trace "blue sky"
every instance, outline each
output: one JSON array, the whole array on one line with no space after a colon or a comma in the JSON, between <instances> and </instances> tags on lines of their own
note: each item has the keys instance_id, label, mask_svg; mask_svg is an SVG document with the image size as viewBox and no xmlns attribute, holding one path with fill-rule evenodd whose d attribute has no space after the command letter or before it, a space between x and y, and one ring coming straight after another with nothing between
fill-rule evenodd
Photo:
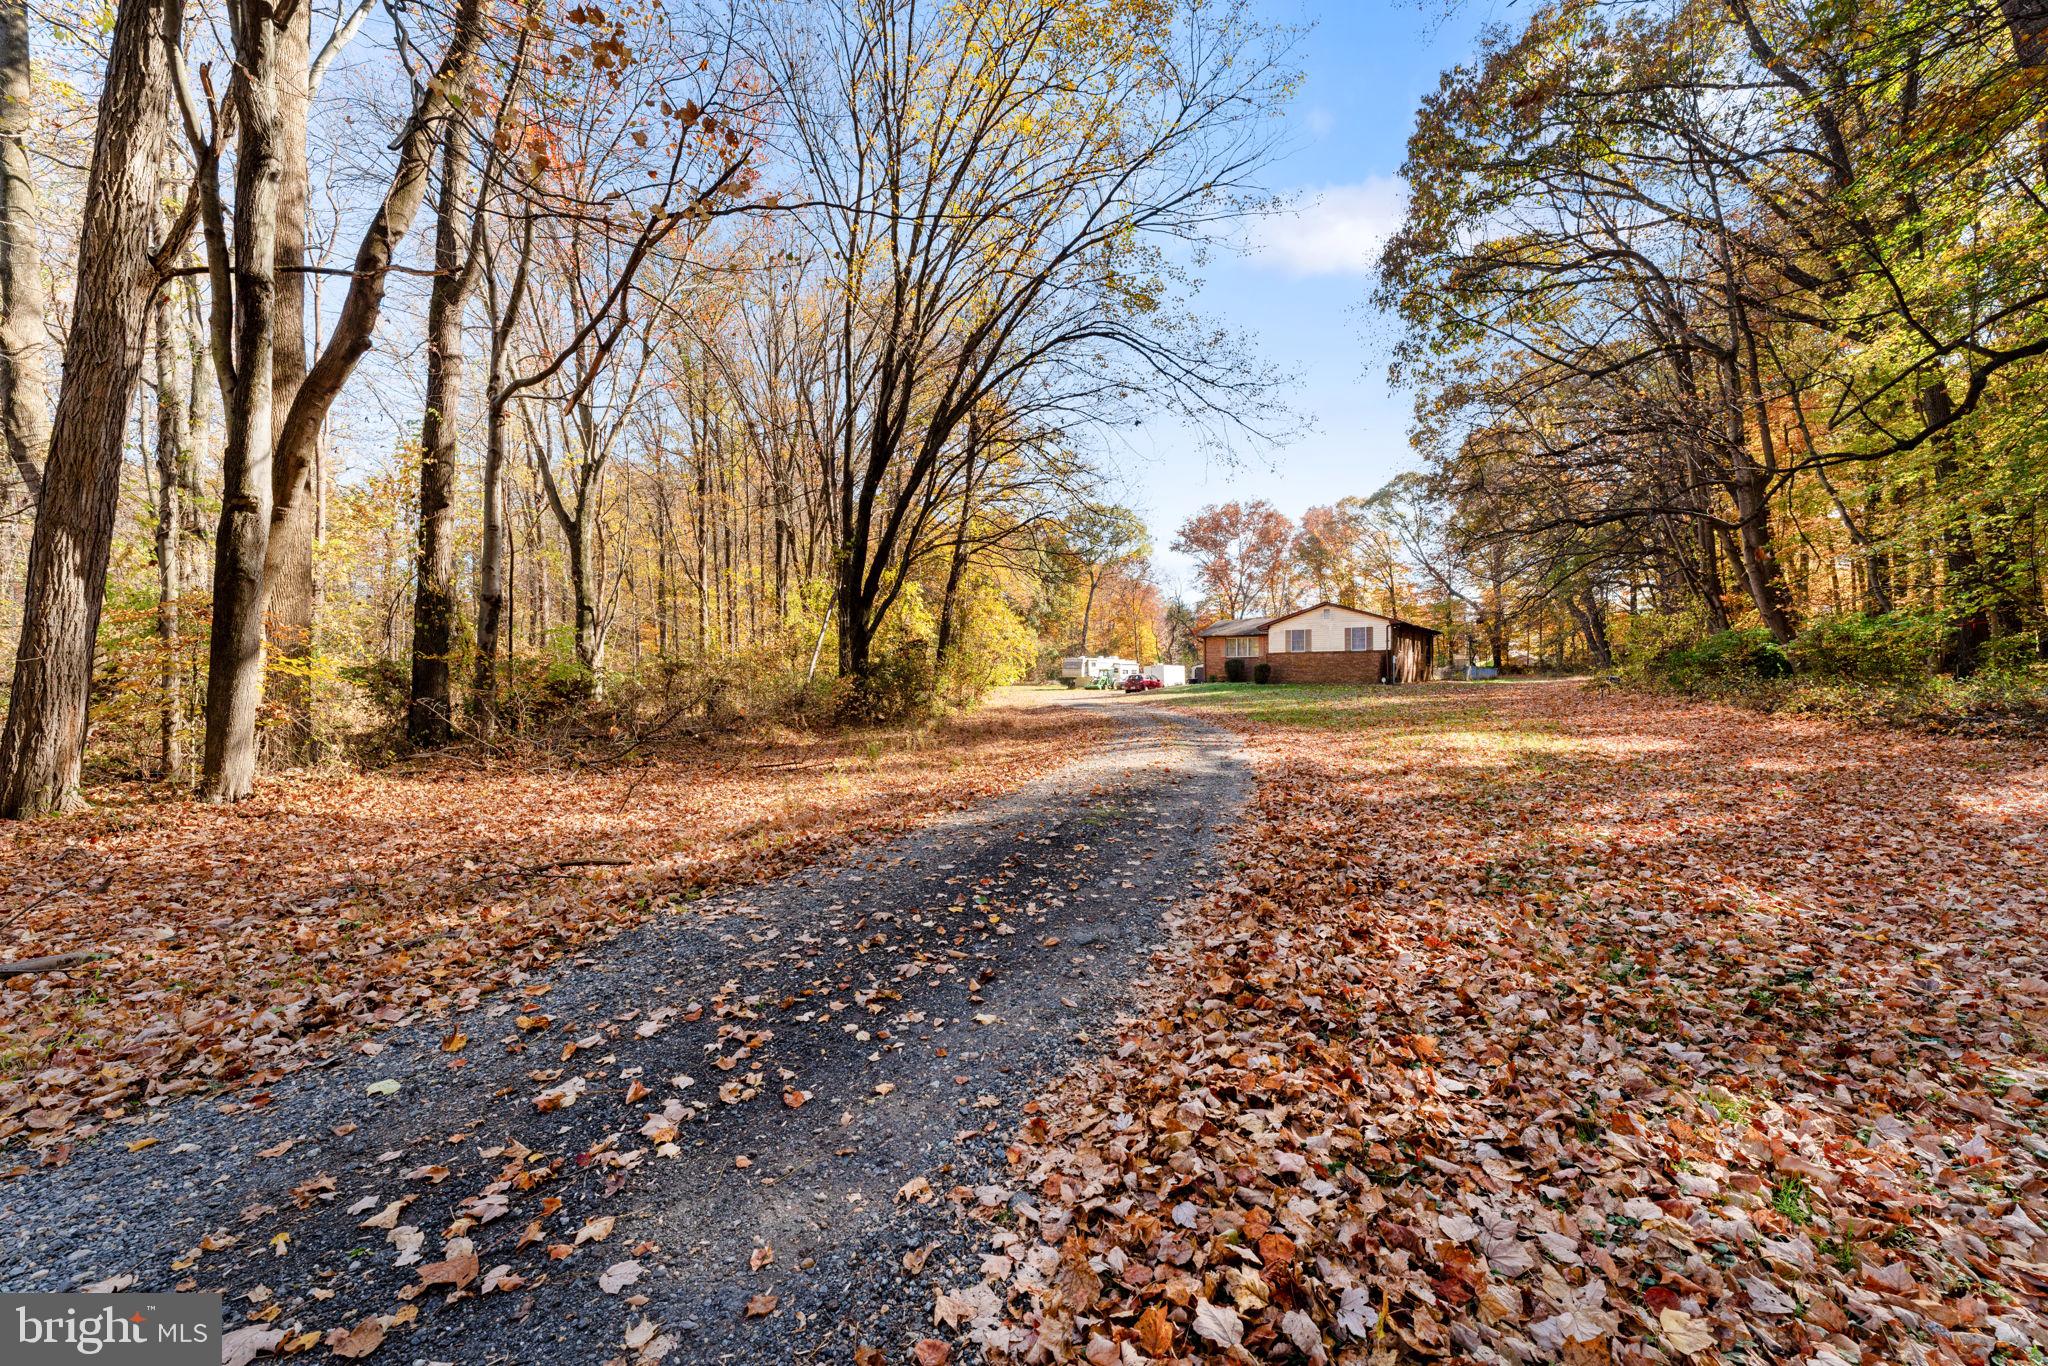
<instances>
[{"instance_id":1,"label":"blue sky","mask_svg":"<svg viewBox=\"0 0 2048 1366\"><path fill-rule=\"evenodd\" d=\"M1266 10L1275 21L1314 25L1300 46L1304 79L1289 118L1291 154L1269 173L1274 189L1303 192L1301 211L1254 228L1255 249L1242 257L1219 253L1211 262L1199 303L1203 313L1253 335L1261 355L1281 372L1299 378L1289 404L1313 426L1302 438L1278 449L1246 450L1234 466L1205 460L1191 437L1170 424L1148 424L1124 470L1130 500L1145 514L1155 536L1155 566L1169 592L1186 587L1187 562L1166 550L1180 521L1204 503L1263 496L1294 518L1309 506L1372 491L1415 462L1406 438L1411 402L1384 383L1390 327L1366 310L1372 242L1398 221L1402 200L1398 174L1417 101L1436 86L1441 70L1465 59L1481 26L1502 16L1504 0L1340 3L1270 0Z\"/></svg>"}]
</instances>

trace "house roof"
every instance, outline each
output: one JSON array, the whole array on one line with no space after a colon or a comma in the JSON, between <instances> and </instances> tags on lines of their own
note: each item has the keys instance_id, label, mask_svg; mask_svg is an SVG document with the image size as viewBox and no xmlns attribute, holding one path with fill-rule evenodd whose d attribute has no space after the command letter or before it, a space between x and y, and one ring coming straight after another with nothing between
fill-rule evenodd
<instances>
[{"instance_id":1,"label":"house roof","mask_svg":"<svg viewBox=\"0 0 2048 1366\"><path fill-rule=\"evenodd\" d=\"M1351 611L1389 621L1396 626L1432 634L1441 634L1436 629L1329 600L1325 600L1287 612L1271 616L1239 618L1218 622L1196 632L1197 638L1250 636L1264 634L1274 625L1328 607Z\"/></svg>"},{"instance_id":2,"label":"house roof","mask_svg":"<svg viewBox=\"0 0 2048 1366\"><path fill-rule=\"evenodd\" d=\"M1268 616L1231 619L1215 623L1197 632L1199 637L1245 636L1263 634L1276 618Z\"/></svg>"}]
</instances>

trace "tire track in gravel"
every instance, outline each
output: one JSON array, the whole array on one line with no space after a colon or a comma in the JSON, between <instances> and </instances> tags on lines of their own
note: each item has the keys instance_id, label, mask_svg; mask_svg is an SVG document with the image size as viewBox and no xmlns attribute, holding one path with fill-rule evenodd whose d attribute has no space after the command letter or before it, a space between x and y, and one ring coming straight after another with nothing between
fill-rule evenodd
<instances>
[{"instance_id":1,"label":"tire track in gravel","mask_svg":"<svg viewBox=\"0 0 2048 1366\"><path fill-rule=\"evenodd\" d=\"M61 1290L128 1274L140 1290L221 1289L231 1330L255 1322L294 1335L398 1315L372 1360L544 1364L634 1360L631 1325L671 1362L849 1361L862 1343L899 1362L932 1327L933 1288L973 1281L980 1233L961 1206L1007 1199L1003 1144L1022 1119L1017 1107L1057 1076L1134 997L1167 907L1196 893L1249 784L1245 762L1227 732L1142 704L1079 702L1111 708L1120 731L1108 745L1015 792L830 864L666 915L469 1012L398 1025L361 1052L276 1083L259 1107L244 1096L167 1107L144 1128L116 1128L61 1167L0 1187L0 1214L14 1247L0 1271L4 1290ZM421 1266L463 1256L465 1237L482 1274L461 1288L418 1289ZM615 1294L599 1288L600 1273L631 1260L642 1272ZM580 1087L571 1104L543 1111L535 1097ZM406 1196L389 1229L361 1226ZM603 1240L576 1234L608 1216Z\"/></svg>"}]
</instances>

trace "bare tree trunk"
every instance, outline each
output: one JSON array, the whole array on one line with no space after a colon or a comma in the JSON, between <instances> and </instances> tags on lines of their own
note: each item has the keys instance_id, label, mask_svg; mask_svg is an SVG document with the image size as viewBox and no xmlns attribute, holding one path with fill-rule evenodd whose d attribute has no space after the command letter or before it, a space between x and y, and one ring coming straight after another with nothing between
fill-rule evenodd
<instances>
[{"instance_id":1,"label":"bare tree trunk","mask_svg":"<svg viewBox=\"0 0 2048 1366\"><path fill-rule=\"evenodd\" d=\"M577 660L591 676L593 696L601 694L602 640L590 566L591 542L587 494L578 504L572 519L565 527L569 549L568 564L574 611L573 642Z\"/></svg>"},{"instance_id":2,"label":"bare tree trunk","mask_svg":"<svg viewBox=\"0 0 2048 1366\"><path fill-rule=\"evenodd\" d=\"M2031 68L2048 65L2048 0L1999 0L2014 44L2016 58L2021 66Z\"/></svg>"},{"instance_id":3,"label":"bare tree trunk","mask_svg":"<svg viewBox=\"0 0 2048 1366\"><path fill-rule=\"evenodd\" d=\"M149 303L158 283L149 247L167 135L169 46L180 34L183 0L122 0L116 14L105 81L101 92L78 256L76 304L64 352L63 381L53 420L39 515L30 548L23 621L6 724L0 735L0 817L21 818L77 804L94 646L102 604L117 503L127 414L144 361Z\"/></svg>"},{"instance_id":4,"label":"bare tree trunk","mask_svg":"<svg viewBox=\"0 0 2048 1366\"><path fill-rule=\"evenodd\" d=\"M475 670L470 704L482 725L488 727L497 694L496 656L506 593L507 540L504 527L505 463L507 439L507 353L513 328L523 302L532 253L533 219L529 214L522 221L520 248L512 280L501 306L497 295L494 271L486 276L490 296L492 337L486 400L487 408Z\"/></svg>"},{"instance_id":5,"label":"bare tree trunk","mask_svg":"<svg viewBox=\"0 0 2048 1366\"><path fill-rule=\"evenodd\" d=\"M268 554L277 571L267 582L266 635L275 664L266 674L265 685L280 721L266 741L285 763L307 763L318 757L314 713L313 648L316 602L314 461L297 472L296 487L281 486L287 471L283 462L271 463L272 504L290 511L272 524ZM271 393L273 415L289 413L307 372L305 237L309 185L307 123L310 101L310 4L298 0L280 32L278 54L279 155L280 167L277 233L277 300Z\"/></svg>"},{"instance_id":6,"label":"bare tree trunk","mask_svg":"<svg viewBox=\"0 0 2048 1366\"><path fill-rule=\"evenodd\" d=\"M301 467L310 464L318 430L356 363L368 351L381 310L391 258L424 201L438 140L438 124L452 110L452 98L482 37L482 0L459 0L449 44L399 140L399 160L384 199L360 241L353 265L351 283L331 336L310 369L277 434L278 486L299 490ZM274 520L284 521L294 514L293 506L281 503L274 510Z\"/></svg>"},{"instance_id":7,"label":"bare tree trunk","mask_svg":"<svg viewBox=\"0 0 2048 1366\"><path fill-rule=\"evenodd\" d=\"M842 568L839 585L839 650L841 675L850 679L864 680L868 677L875 624L868 618L862 594L859 571L851 568Z\"/></svg>"},{"instance_id":8,"label":"bare tree trunk","mask_svg":"<svg viewBox=\"0 0 2048 1366\"><path fill-rule=\"evenodd\" d=\"M174 782L182 777L186 764L181 727L185 708L181 610L184 588L183 565L188 486L192 459L189 398L185 388L190 372L183 309L168 291L161 291L156 303L156 411L157 523L154 546L158 572L159 602L157 628L161 658L159 733L161 777Z\"/></svg>"},{"instance_id":9,"label":"bare tree trunk","mask_svg":"<svg viewBox=\"0 0 2048 1366\"><path fill-rule=\"evenodd\" d=\"M192 459L184 471L187 509L195 509L202 503L204 467L211 463L214 406L220 391L215 369L213 341L197 287L186 291L185 335L190 343L187 426L192 440ZM187 524L192 558L186 567L196 570L199 558L208 548L208 529L203 520L195 516Z\"/></svg>"},{"instance_id":10,"label":"bare tree trunk","mask_svg":"<svg viewBox=\"0 0 2048 1366\"><path fill-rule=\"evenodd\" d=\"M944 670L952 654L956 629L955 620L958 593L968 562L968 536L973 510L973 498L980 451L979 412L969 415L967 442L968 449L963 472L963 487L957 524L938 618L935 660L938 669Z\"/></svg>"},{"instance_id":11,"label":"bare tree trunk","mask_svg":"<svg viewBox=\"0 0 2048 1366\"><path fill-rule=\"evenodd\" d=\"M36 204L26 145L32 107L30 44L26 0L0 0L0 432L13 470L32 504L40 495L43 462L50 434L43 362L45 305L40 261L33 235Z\"/></svg>"},{"instance_id":12,"label":"bare tree trunk","mask_svg":"<svg viewBox=\"0 0 2048 1366\"><path fill-rule=\"evenodd\" d=\"M695 460L694 539L694 563L697 592L695 649L700 660L710 653L709 628L709 569L707 555L708 468L706 462L707 458L700 433L692 451Z\"/></svg>"},{"instance_id":13,"label":"bare tree trunk","mask_svg":"<svg viewBox=\"0 0 2048 1366\"><path fill-rule=\"evenodd\" d=\"M1725 589L1721 573L1721 558L1714 527L1703 512L1692 523L1699 554L1699 589L1711 628L1717 632L1729 630L1730 624L1725 599Z\"/></svg>"},{"instance_id":14,"label":"bare tree trunk","mask_svg":"<svg viewBox=\"0 0 2048 1366\"><path fill-rule=\"evenodd\" d=\"M1779 644L1790 641L1797 632L1788 591L1775 552L1769 508L1758 479L1740 478L1734 489L1739 524L1737 538L1742 572L1752 600L1765 627Z\"/></svg>"},{"instance_id":15,"label":"bare tree trunk","mask_svg":"<svg viewBox=\"0 0 2048 1366\"><path fill-rule=\"evenodd\" d=\"M950 661L956 645L958 600L960 588L968 562L964 533L957 536L949 557L948 571L943 590L937 622L934 661L942 671Z\"/></svg>"},{"instance_id":16,"label":"bare tree trunk","mask_svg":"<svg viewBox=\"0 0 2048 1366\"><path fill-rule=\"evenodd\" d=\"M474 668L469 706L477 728L488 729L497 689L496 658L504 612L507 578L507 541L504 525L505 481L504 465L505 445L504 423L495 417L487 425L482 495L482 518Z\"/></svg>"},{"instance_id":17,"label":"bare tree trunk","mask_svg":"<svg viewBox=\"0 0 2048 1366\"><path fill-rule=\"evenodd\" d=\"M271 443L271 356L264 350L264 443L254 475L246 466L251 453L235 447L236 414L230 413L222 527L259 509L266 520L263 529L232 538L222 535L216 545L214 624L208 692L208 745L202 787L217 801L246 796L254 774L256 701L261 691L263 622L268 586L281 578L284 537L269 534L273 526L289 526L308 498L315 445L329 408L371 341L381 310L388 268L425 195L440 121L450 111L460 77L482 37L482 0L460 0L448 48L399 139L399 159L387 192L357 248L351 282L332 336L308 370ZM274 47L264 116L274 118L262 164L273 169L261 233L274 254L276 180ZM237 166L250 156L247 127ZM243 208L237 190L237 235L242 233ZM265 259L266 284L272 284L273 254ZM248 476L261 478L261 492L248 488ZM267 316L274 300L266 290L263 303ZM273 490L288 491L284 501L273 500Z\"/></svg>"},{"instance_id":18,"label":"bare tree trunk","mask_svg":"<svg viewBox=\"0 0 2048 1366\"><path fill-rule=\"evenodd\" d=\"M465 196L470 148L467 120L456 114L445 120L435 246L435 275L429 298L426 405L423 417L408 734L416 746L446 745L452 734L451 660L457 606L454 576L454 519L463 356L462 315L471 281L472 254Z\"/></svg>"},{"instance_id":19,"label":"bare tree trunk","mask_svg":"<svg viewBox=\"0 0 2048 1366\"><path fill-rule=\"evenodd\" d=\"M278 26L269 0L241 0L234 10L239 144L236 157L231 355L215 361L228 368L221 516L217 530L201 795L210 802L236 801L251 796L258 758L255 727L262 689L264 637L263 575L271 524L272 387L278 214L281 183Z\"/></svg>"},{"instance_id":20,"label":"bare tree trunk","mask_svg":"<svg viewBox=\"0 0 2048 1366\"><path fill-rule=\"evenodd\" d=\"M1567 599L1567 607L1585 639L1595 667L1603 671L1613 668L1613 656L1605 625L1603 604L1589 582Z\"/></svg>"}]
</instances>

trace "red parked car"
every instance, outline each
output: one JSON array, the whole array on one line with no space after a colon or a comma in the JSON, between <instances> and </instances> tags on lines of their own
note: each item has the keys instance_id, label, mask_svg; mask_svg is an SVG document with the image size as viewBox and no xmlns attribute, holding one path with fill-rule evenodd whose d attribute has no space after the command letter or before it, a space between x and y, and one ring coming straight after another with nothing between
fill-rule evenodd
<instances>
[{"instance_id":1,"label":"red parked car","mask_svg":"<svg viewBox=\"0 0 2048 1366\"><path fill-rule=\"evenodd\" d=\"M1132 675L1121 684L1121 689L1127 693L1133 693L1158 689L1163 686L1161 679L1140 675Z\"/></svg>"}]
</instances>

